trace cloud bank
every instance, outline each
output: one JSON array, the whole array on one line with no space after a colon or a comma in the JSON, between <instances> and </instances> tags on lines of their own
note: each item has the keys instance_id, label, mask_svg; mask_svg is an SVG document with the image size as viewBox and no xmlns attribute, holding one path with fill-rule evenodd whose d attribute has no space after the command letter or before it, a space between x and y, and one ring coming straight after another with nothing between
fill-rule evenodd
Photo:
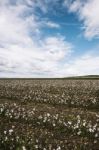
<instances>
[{"instance_id":1,"label":"cloud bank","mask_svg":"<svg viewBox=\"0 0 99 150\"><path fill-rule=\"evenodd\" d=\"M71 43L67 42L62 36L52 36L42 37L42 28L46 27L47 26L51 28L59 28L59 25L53 22L46 20L48 21L42 21L39 16L35 14L35 10L38 5L38 3L28 0L23 1L21 0L16 0L14 4L12 0L3 0L5 1L0 1L0 76L20 76L20 75L29 77L30 76L34 77L39 76L55 76L56 74L56 70L58 70L58 66L61 61L70 53L71 53Z\"/></svg>"},{"instance_id":2,"label":"cloud bank","mask_svg":"<svg viewBox=\"0 0 99 150\"><path fill-rule=\"evenodd\" d=\"M41 15L37 12L38 8L43 14L47 14L50 8L50 10L55 6L59 5L59 0L51 1L53 0L45 0L41 1L37 0L31 1L33 0L0 0L0 77L62 77L72 75L76 75L91 74L93 73L98 74L99 66L98 67L99 61L99 57L95 55L91 54L83 54L83 56L76 56L76 58L72 57L73 49L75 46L71 42L67 40L65 36L61 34L49 35L44 35L44 29L48 28L49 29L53 29L58 31L61 27L59 24L45 17L42 21ZM91 0L84 1L78 0L72 1L64 0L64 6L67 6L70 13L76 13L78 17L79 21L83 22L83 28L84 34L87 39L99 38L99 17L96 16L99 14L99 1L95 0L91 1ZM51 9L49 6L52 5Z\"/></svg>"},{"instance_id":3,"label":"cloud bank","mask_svg":"<svg viewBox=\"0 0 99 150\"><path fill-rule=\"evenodd\" d=\"M71 12L76 13L79 20L82 21L83 25L81 26L83 26L84 34L87 39L98 38L99 38L99 16L98 18L99 10L99 0L73 0L75 1L69 0L65 0L64 2L64 6L65 4L68 8L70 13Z\"/></svg>"}]
</instances>

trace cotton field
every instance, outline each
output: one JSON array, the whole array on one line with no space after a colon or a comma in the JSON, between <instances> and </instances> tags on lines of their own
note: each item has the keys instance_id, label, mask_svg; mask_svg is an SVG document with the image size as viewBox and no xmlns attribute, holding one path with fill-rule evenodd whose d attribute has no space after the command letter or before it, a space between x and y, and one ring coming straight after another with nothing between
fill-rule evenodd
<instances>
[{"instance_id":1,"label":"cotton field","mask_svg":"<svg viewBox=\"0 0 99 150\"><path fill-rule=\"evenodd\" d=\"M7 80L1 79L0 82L0 150L99 150L99 80L57 80L53 79L45 80L41 80L11 79Z\"/></svg>"}]
</instances>

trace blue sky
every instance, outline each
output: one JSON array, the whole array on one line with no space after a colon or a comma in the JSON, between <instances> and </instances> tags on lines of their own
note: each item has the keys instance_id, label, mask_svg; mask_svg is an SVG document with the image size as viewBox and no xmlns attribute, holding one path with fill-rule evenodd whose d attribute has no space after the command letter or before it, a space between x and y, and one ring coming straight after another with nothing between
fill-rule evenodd
<instances>
[{"instance_id":1,"label":"blue sky","mask_svg":"<svg viewBox=\"0 0 99 150\"><path fill-rule=\"evenodd\" d=\"M67 76L80 75L99 74L99 16L98 18L99 10L99 0L53 0L4 0L0 2L0 77L63 77Z\"/></svg>"}]
</instances>

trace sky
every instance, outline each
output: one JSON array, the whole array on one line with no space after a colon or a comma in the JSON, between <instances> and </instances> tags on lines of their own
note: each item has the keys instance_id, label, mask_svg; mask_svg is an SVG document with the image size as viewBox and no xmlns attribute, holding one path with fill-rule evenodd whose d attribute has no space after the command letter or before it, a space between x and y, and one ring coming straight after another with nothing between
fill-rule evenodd
<instances>
[{"instance_id":1,"label":"sky","mask_svg":"<svg viewBox=\"0 0 99 150\"><path fill-rule=\"evenodd\" d=\"M63 77L81 75L99 75L99 0L0 0L0 77L31 77L37 78L50 77Z\"/></svg>"}]
</instances>

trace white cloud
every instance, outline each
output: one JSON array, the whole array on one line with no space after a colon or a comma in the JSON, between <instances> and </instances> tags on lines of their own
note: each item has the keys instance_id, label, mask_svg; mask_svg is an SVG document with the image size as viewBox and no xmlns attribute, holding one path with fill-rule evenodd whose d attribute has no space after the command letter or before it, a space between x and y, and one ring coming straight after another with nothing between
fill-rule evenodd
<instances>
[{"instance_id":1,"label":"white cloud","mask_svg":"<svg viewBox=\"0 0 99 150\"><path fill-rule=\"evenodd\" d=\"M32 76L35 73L39 73L43 75L46 74L46 76L51 75L55 76L56 74L56 70L58 70L59 63L71 52L71 44L70 44L67 42L61 37L49 37L44 40L39 42L39 46L37 45L33 45L28 47L23 47L17 44L7 46L7 48L0 48L0 70L7 73L8 71L11 72L16 72L16 74L21 75L26 73L27 74Z\"/></svg>"},{"instance_id":2,"label":"white cloud","mask_svg":"<svg viewBox=\"0 0 99 150\"><path fill-rule=\"evenodd\" d=\"M48 27L53 28L60 28L60 25L51 21L46 21L45 23Z\"/></svg>"},{"instance_id":3,"label":"white cloud","mask_svg":"<svg viewBox=\"0 0 99 150\"><path fill-rule=\"evenodd\" d=\"M30 1L26 0L25 1L21 0L21 1L17 0L15 4L14 3L12 4L13 1L9 0L3 0L5 1L0 1L0 77L4 76L5 77L16 77L24 76L27 77L34 77L55 76L56 74L57 69L58 71L58 66L64 58L68 56L71 51L72 47L70 43L68 42L61 36L48 37L42 38L42 29L44 26L44 24L40 18L34 13L35 5L31 0ZM52 28L58 28L58 25L53 22L50 21L46 24ZM31 6L33 10L32 14L30 13L31 11ZM33 8L32 6L33 3Z\"/></svg>"},{"instance_id":4,"label":"white cloud","mask_svg":"<svg viewBox=\"0 0 99 150\"><path fill-rule=\"evenodd\" d=\"M98 66L99 62L99 56L94 55L89 53L88 53L84 54L85 55L79 57L79 58L74 59L64 64L63 68L65 69L61 69L61 72L59 72L59 76L61 77L68 76L74 76L75 74L75 76L79 75L77 76L82 75L93 75L91 74L95 75L99 74L99 64Z\"/></svg>"},{"instance_id":5,"label":"white cloud","mask_svg":"<svg viewBox=\"0 0 99 150\"><path fill-rule=\"evenodd\" d=\"M87 1L83 0L85 1L79 0L74 0L73 2L71 1L66 0L65 3L65 5L67 5L69 9L70 12L76 12L78 17L80 21L83 21L83 26L85 37L89 39L95 38L99 38L99 16L98 18L99 10L99 0L85 0Z\"/></svg>"},{"instance_id":6,"label":"white cloud","mask_svg":"<svg viewBox=\"0 0 99 150\"><path fill-rule=\"evenodd\" d=\"M37 0L35 1L36 3L35 2L36 7L37 7L45 14L46 14L50 11L52 14L54 12L54 8L58 6L59 5L60 7L60 2L59 4L60 0ZM31 0L31 1L32 1L33 0Z\"/></svg>"},{"instance_id":7,"label":"white cloud","mask_svg":"<svg viewBox=\"0 0 99 150\"><path fill-rule=\"evenodd\" d=\"M42 46L44 46L41 48L45 49L46 53L48 56L50 60L56 61L61 60L70 53L71 53L71 51L72 45L64 40L64 38L59 36L60 37L49 37L44 40L46 41L44 41Z\"/></svg>"},{"instance_id":8,"label":"white cloud","mask_svg":"<svg viewBox=\"0 0 99 150\"><path fill-rule=\"evenodd\" d=\"M83 57L78 58L75 60L69 60L69 62L66 62L66 61L72 52L72 44L68 42L67 42L65 38L59 35L42 37L42 29L46 26L50 27L51 28L57 28L57 30L60 26L56 23L49 20L44 20L42 21L39 16L37 16L35 12L35 8L38 4L31 0L16 0L14 5L13 0L4 0L2 1L0 0L0 77L54 77L83 74L91 74L92 72L97 73L98 73L99 67L98 68L99 61L99 57L97 56L89 55L88 53L88 56L84 55ZM72 5L71 9L76 11L78 6L77 7L75 3L75 7ZM87 33L88 26L87 28L86 26L85 31ZM83 20L85 24L85 22L84 18L80 19ZM82 3L80 3L79 8L81 4ZM31 14L31 10L32 8L32 12Z\"/></svg>"},{"instance_id":9,"label":"white cloud","mask_svg":"<svg viewBox=\"0 0 99 150\"><path fill-rule=\"evenodd\" d=\"M24 18L22 18L21 15L25 14L29 8L25 5L19 4L21 5L13 5L15 6L11 5L0 5L0 42L5 45L15 43L25 44L28 43L28 44L32 43L32 41L30 37L28 36L29 32L33 27L34 33L38 30L39 26L38 28L38 22L35 21L35 16L32 16L34 15Z\"/></svg>"},{"instance_id":10,"label":"white cloud","mask_svg":"<svg viewBox=\"0 0 99 150\"><path fill-rule=\"evenodd\" d=\"M76 68L75 69L75 73L79 74L77 75L82 75L87 74L85 75L92 74L99 74L99 70L98 72L99 68L99 64L98 66L99 62L99 56L95 56L91 55L92 56L88 55L90 56L84 56L79 59L75 61L74 65L72 67Z\"/></svg>"}]
</instances>

